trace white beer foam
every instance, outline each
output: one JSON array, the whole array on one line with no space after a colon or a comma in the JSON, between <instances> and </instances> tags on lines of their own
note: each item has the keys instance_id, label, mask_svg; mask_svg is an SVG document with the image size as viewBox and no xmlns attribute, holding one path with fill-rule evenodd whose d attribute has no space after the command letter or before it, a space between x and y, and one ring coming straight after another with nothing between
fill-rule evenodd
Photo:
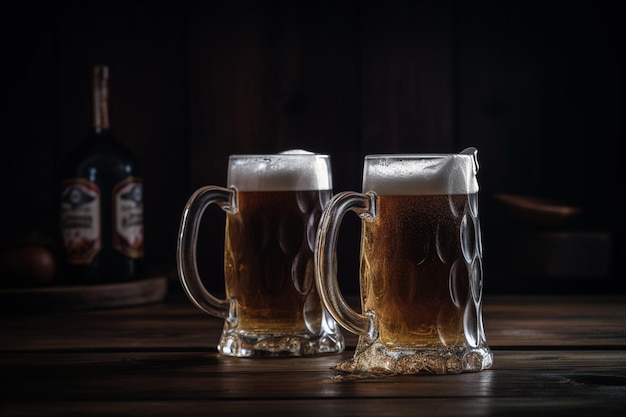
<instances>
[{"instance_id":1,"label":"white beer foam","mask_svg":"<svg viewBox=\"0 0 626 417\"><path fill-rule=\"evenodd\" d=\"M332 180L329 156L296 149L275 154L259 155L230 155L229 160L229 166L227 182L228 187L233 187L240 191L281 191L304 190L332 190Z\"/></svg>"},{"instance_id":2,"label":"white beer foam","mask_svg":"<svg viewBox=\"0 0 626 417\"><path fill-rule=\"evenodd\" d=\"M476 148L469 148L458 154L390 154L368 155L365 159L363 179L363 192L373 191L380 195L433 195L466 194L478 193L479 188L476 176L478 169Z\"/></svg>"}]
</instances>

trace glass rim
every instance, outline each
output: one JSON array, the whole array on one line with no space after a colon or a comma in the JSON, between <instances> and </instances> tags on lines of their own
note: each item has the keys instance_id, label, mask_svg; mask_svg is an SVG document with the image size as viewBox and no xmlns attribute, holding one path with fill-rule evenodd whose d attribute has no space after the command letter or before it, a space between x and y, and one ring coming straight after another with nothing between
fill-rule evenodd
<instances>
[{"instance_id":1,"label":"glass rim","mask_svg":"<svg viewBox=\"0 0 626 417\"><path fill-rule=\"evenodd\" d=\"M233 154L229 155L229 159L260 159L289 158L287 159L296 158L317 158L330 159L330 154L311 153L291 154L274 153L272 154Z\"/></svg>"},{"instance_id":2,"label":"glass rim","mask_svg":"<svg viewBox=\"0 0 626 417\"><path fill-rule=\"evenodd\" d=\"M386 159L391 159L398 160L407 159L411 160L416 159L430 159L447 158L453 156L468 157L472 156L458 153L397 153L390 153L382 154L369 154L364 157L365 160Z\"/></svg>"}]
</instances>

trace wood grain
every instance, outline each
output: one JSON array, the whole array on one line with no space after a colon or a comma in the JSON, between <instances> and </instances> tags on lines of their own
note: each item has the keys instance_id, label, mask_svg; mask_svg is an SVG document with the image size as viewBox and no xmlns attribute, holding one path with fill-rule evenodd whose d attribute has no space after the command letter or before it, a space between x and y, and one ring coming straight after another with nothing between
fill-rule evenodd
<instances>
[{"instance_id":1,"label":"wood grain","mask_svg":"<svg viewBox=\"0 0 626 417\"><path fill-rule=\"evenodd\" d=\"M235 415L335 415L340 416L433 415L521 415L531 413L550 415L621 415L626 404L626 299L622 297L489 297L484 300L484 316L488 342L494 353L494 367L483 372L441 376L428 374L382 377L353 376L337 371L334 366L353 355L356 338L347 334L348 348L340 354L298 358L232 358L219 355L215 348L223 322L198 311L186 298L171 296L159 303L114 309L67 312L6 314L0 317L0 374L6 383L0 393L0 412L8 416L76 414L85 416L100 415L104 409L108 415L200 415L223 413Z\"/></svg>"},{"instance_id":2,"label":"wood grain","mask_svg":"<svg viewBox=\"0 0 626 417\"><path fill-rule=\"evenodd\" d=\"M168 283L166 277L153 277L136 281L119 283L112 283L97 285L71 286L46 286L24 289L0 289L0 311L32 312L71 311L114 308L159 302L166 296Z\"/></svg>"}]
</instances>

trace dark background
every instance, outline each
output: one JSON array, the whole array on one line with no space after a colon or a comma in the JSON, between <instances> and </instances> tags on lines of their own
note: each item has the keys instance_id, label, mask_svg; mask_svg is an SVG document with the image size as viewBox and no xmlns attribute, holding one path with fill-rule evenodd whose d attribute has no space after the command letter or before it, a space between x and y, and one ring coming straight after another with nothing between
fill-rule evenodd
<instances>
[{"instance_id":1,"label":"dark background","mask_svg":"<svg viewBox=\"0 0 626 417\"><path fill-rule=\"evenodd\" d=\"M624 219L619 208L624 188L622 166L624 75L623 15L618 2L598 1L489 2L441 1L227 2L63 2L33 6L18 5L0 18L3 88L0 125L3 204L1 245L8 245L34 232L53 241L56 235L57 177L62 158L84 138L90 124L89 70L94 63L111 65L111 122L116 136L138 156L144 176L146 259L151 272L170 276L173 290L179 289L175 271L175 254L178 226L185 202L195 189L206 184L225 185L228 155L238 153L272 153L295 147L332 155L335 192L360 189L363 156L372 153L457 152L470 145L479 148L481 218L483 229L485 292L575 293L624 292ZM582 209L581 215L570 222L543 224L540 216L522 223L495 198L501 193L545 198ZM220 287L224 214L208 209L201 231L201 272L215 289ZM347 216L340 240L340 280L348 291L356 291L358 262L358 218Z\"/></svg>"}]
</instances>

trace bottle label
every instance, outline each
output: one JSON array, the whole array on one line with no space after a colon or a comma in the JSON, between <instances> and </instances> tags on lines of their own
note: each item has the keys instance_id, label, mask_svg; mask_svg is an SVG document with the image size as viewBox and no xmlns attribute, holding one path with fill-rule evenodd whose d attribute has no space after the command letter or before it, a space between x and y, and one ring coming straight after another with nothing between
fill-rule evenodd
<instances>
[{"instance_id":1,"label":"bottle label","mask_svg":"<svg viewBox=\"0 0 626 417\"><path fill-rule=\"evenodd\" d=\"M143 257L144 238L143 217L143 185L140 178L130 177L115 186L113 192L114 217L113 222L114 227L113 234L113 248L123 254L131 258L139 258Z\"/></svg>"},{"instance_id":2,"label":"bottle label","mask_svg":"<svg viewBox=\"0 0 626 417\"><path fill-rule=\"evenodd\" d=\"M72 264L89 264L102 248L100 220L100 189L96 184L80 178L68 180L63 183L61 198L61 217L60 221L65 249L67 256L67 261Z\"/></svg>"}]
</instances>

